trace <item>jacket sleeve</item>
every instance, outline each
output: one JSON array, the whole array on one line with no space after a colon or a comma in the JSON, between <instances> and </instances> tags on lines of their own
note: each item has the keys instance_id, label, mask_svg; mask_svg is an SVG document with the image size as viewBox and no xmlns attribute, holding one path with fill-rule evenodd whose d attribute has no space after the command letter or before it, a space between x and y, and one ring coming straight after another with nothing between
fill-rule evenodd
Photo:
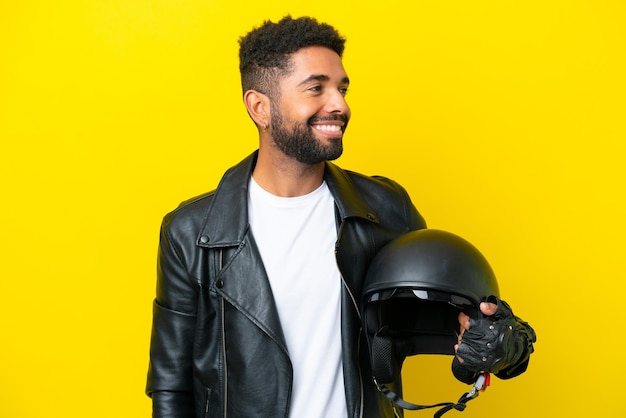
<instances>
[{"instance_id":1,"label":"jacket sleeve","mask_svg":"<svg viewBox=\"0 0 626 418\"><path fill-rule=\"evenodd\" d=\"M412 230L424 229L427 228L427 224L423 216L419 213L417 209L412 202L408 194L405 189L404 193L406 194L406 211L408 215L409 225L409 229Z\"/></svg>"},{"instance_id":2,"label":"jacket sleeve","mask_svg":"<svg viewBox=\"0 0 626 418\"><path fill-rule=\"evenodd\" d=\"M152 398L153 418L190 418L195 417L193 391L192 364L192 353L196 312L197 292L190 279L181 256L168 232L166 219L164 222L161 231L157 263L157 295L153 305L153 318L150 351L150 362L147 379L146 394Z\"/></svg>"}]
</instances>

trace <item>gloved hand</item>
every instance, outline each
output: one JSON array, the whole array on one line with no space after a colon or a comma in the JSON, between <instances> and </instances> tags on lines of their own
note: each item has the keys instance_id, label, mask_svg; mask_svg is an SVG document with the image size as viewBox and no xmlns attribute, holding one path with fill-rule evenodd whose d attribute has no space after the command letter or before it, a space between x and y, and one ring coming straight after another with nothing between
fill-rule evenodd
<instances>
[{"instance_id":1,"label":"gloved hand","mask_svg":"<svg viewBox=\"0 0 626 418\"><path fill-rule=\"evenodd\" d=\"M490 296L485 303L481 304L481 311L490 315L477 319L461 314L459 319L462 323L459 338L459 343L455 346L456 352L452 365L452 372L458 380L468 384L473 383L481 372L490 372L503 379L511 378L524 372L528 365L530 355L534 350L533 344L536 340L536 334L530 325L514 315L509 305L495 296Z\"/></svg>"}]
</instances>

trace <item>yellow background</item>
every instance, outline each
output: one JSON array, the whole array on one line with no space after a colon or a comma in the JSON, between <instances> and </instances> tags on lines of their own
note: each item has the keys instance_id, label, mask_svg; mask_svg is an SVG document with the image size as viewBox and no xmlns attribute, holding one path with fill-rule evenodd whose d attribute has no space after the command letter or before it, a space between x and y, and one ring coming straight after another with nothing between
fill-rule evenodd
<instances>
[{"instance_id":1,"label":"yellow background","mask_svg":"<svg viewBox=\"0 0 626 418\"><path fill-rule=\"evenodd\" d=\"M241 102L237 62L237 38L266 18L277 19L285 14L312 15L337 26L349 39L344 62L353 83L348 98L354 112L340 165L369 174L383 174L402 182L432 227L450 230L467 238L484 252L498 275L503 297L537 329L538 340L528 373L511 381L498 381L468 407L461 417L617 417L623 414L624 360L624 211L625 103L625 3L619 0L433 1L345 1L117 0L66 1L4 0L0 1L0 176L1 180L0 319L0 417L149 417L151 403L143 394L147 362L159 219L183 199L213 188L223 172L258 146L255 132ZM466 388L451 377L448 357L411 358L404 371L409 401L434 402L455 400ZM406 415L432 417L430 411Z\"/></svg>"}]
</instances>

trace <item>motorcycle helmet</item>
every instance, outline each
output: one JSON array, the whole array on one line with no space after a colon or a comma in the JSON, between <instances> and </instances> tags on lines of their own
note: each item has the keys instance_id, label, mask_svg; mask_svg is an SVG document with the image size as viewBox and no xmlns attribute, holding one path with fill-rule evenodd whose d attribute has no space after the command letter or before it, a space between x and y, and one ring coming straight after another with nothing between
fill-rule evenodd
<instances>
[{"instance_id":1,"label":"motorcycle helmet","mask_svg":"<svg viewBox=\"0 0 626 418\"><path fill-rule=\"evenodd\" d=\"M480 317L479 304L491 295L499 296L497 280L488 262L478 249L464 239L452 233L434 229L423 229L406 233L387 244L374 257L367 271L362 292L361 307L363 326L366 336L374 379L377 385L395 381L407 356L422 354L438 354L453 355L459 329L458 315L461 310L473 318Z\"/></svg>"}]
</instances>

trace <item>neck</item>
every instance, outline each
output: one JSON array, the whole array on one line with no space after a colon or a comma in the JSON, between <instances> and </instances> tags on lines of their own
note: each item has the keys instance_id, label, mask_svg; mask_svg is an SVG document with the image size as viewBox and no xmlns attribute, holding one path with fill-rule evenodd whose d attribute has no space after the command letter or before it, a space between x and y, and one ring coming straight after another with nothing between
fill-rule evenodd
<instances>
[{"instance_id":1,"label":"neck","mask_svg":"<svg viewBox=\"0 0 626 418\"><path fill-rule=\"evenodd\" d=\"M301 163L283 154L277 155L270 155L262 150L260 150L255 168L252 175L257 183L265 190L277 196L284 197L295 197L305 195L315 190L322 184L325 164L321 163L314 165L309 165Z\"/></svg>"}]
</instances>

